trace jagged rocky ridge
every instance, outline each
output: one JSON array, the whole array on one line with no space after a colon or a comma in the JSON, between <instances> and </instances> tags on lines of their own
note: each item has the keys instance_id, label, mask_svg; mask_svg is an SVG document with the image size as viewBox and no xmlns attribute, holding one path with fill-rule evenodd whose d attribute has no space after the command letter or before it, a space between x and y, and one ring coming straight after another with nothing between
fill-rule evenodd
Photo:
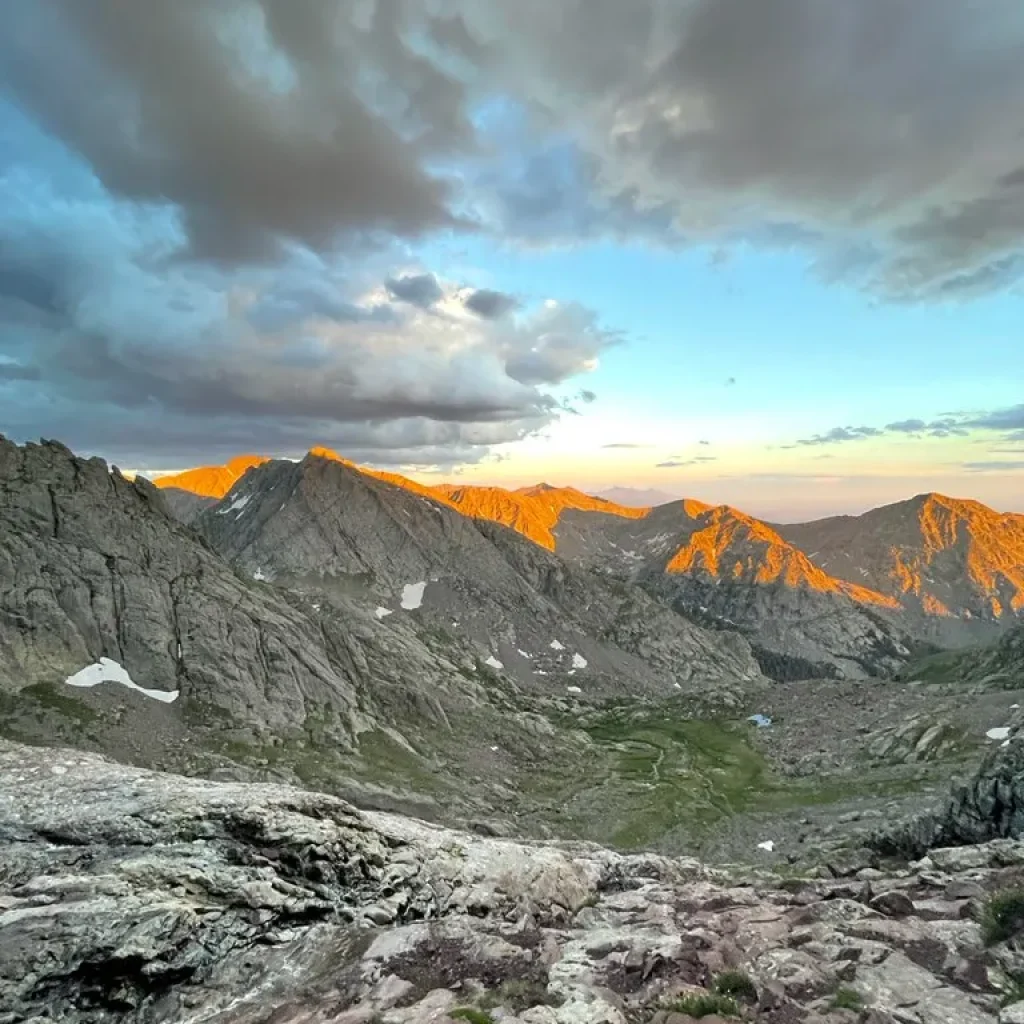
<instances>
[{"instance_id":1,"label":"jagged rocky ridge","mask_svg":"<svg viewBox=\"0 0 1024 1024\"><path fill-rule=\"evenodd\" d=\"M703 625L743 632L753 644L763 671L777 679L892 674L928 647L957 647L991 640L1024 614L1024 516L998 513L976 502L927 494L857 516L842 516L803 524L771 525L725 506L715 507L691 500L669 502L654 508L635 508L581 493L573 488L542 485L510 491L495 487L420 484L395 474L359 468L324 449L314 449L371 479L382 480L477 519L504 524L547 549L594 571L637 582ZM170 491L186 486L221 496L232 478L230 463L159 480ZM196 516L196 503L175 497L183 518Z\"/></svg>"},{"instance_id":2,"label":"jagged rocky ridge","mask_svg":"<svg viewBox=\"0 0 1024 1024\"><path fill-rule=\"evenodd\" d=\"M362 472L335 458L312 453L300 462L273 461L249 471L218 505L203 512L195 524L213 547L248 574L264 577L286 587L318 593L326 602L343 597L383 616L383 629L400 618L411 587L414 617L442 633L453 647L461 646L485 664L528 688L550 690L553 685L577 685L585 695L611 697L625 693L662 692L726 681L752 682L761 677L748 645L737 633L703 630L632 585L609 580L572 565L503 525L459 514L443 502Z\"/></svg>"},{"instance_id":3,"label":"jagged rocky ridge","mask_svg":"<svg viewBox=\"0 0 1024 1024\"><path fill-rule=\"evenodd\" d=\"M986 950L974 915L985 894L1019 881L1024 873L1024 844L1006 841L976 848L968 867L956 851L936 851L919 866L851 867L852 877L783 880L766 874L739 880L727 870L648 855L624 856L581 844L521 843L454 832L393 815L362 813L336 798L283 787L207 782L135 769L79 752L0 745L0 1021L262 1024L370 1024L445 1024L458 1007L483 1007L504 1024L693 1024L690 1016L661 1010L668 1000L709 991L729 969L750 981L735 1007L740 1017L768 1024L991 1024L1018 1019L998 1009L1024 959L1012 942ZM836 1009L839 991L860 1010Z\"/></svg>"}]
</instances>

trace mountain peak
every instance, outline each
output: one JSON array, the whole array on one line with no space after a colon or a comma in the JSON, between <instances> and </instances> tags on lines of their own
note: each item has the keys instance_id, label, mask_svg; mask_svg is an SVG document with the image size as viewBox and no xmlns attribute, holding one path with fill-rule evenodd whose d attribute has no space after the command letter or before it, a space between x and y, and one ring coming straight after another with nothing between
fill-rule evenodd
<instances>
[{"instance_id":1,"label":"mountain peak","mask_svg":"<svg viewBox=\"0 0 1024 1024\"><path fill-rule=\"evenodd\" d=\"M250 469L270 461L269 457L253 454L238 455L223 466L204 466L191 469L175 474L169 474L157 477L152 481L159 489L174 488L186 491L201 497L217 499L223 498L240 478Z\"/></svg>"},{"instance_id":2,"label":"mountain peak","mask_svg":"<svg viewBox=\"0 0 1024 1024\"><path fill-rule=\"evenodd\" d=\"M312 457L321 458L351 466L356 465L352 461L342 456L336 450L323 446L312 446L307 453L307 457Z\"/></svg>"}]
</instances>

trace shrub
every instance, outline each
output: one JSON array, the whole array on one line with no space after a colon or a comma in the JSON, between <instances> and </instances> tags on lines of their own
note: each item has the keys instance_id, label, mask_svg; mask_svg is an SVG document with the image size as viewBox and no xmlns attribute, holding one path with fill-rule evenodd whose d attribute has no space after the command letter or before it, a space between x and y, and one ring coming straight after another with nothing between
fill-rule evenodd
<instances>
[{"instance_id":1,"label":"shrub","mask_svg":"<svg viewBox=\"0 0 1024 1024\"><path fill-rule=\"evenodd\" d=\"M448 1016L454 1019L464 1020L471 1024L494 1024L493 1018L486 1011L471 1007L459 1007L449 1011Z\"/></svg>"},{"instance_id":2,"label":"shrub","mask_svg":"<svg viewBox=\"0 0 1024 1024\"><path fill-rule=\"evenodd\" d=\"M748 975L741 971L735 970L729 970L723 972L715 977L713 987L716 993L725 996L730 996L740 1000L757 1001L757 990L755 984Z\"/></svg>"},{"instance_id":3,"label":"shrub","mask_svg":"<svg viewBox=\"0 0 1024 1024\"><path fill-rule=\"evenodd\" d=\"M851 988L845 987L840 987L833 997L831 1005L833 1009L840 1009L859 1010L863 1004L863 1000L859 992Z\"/></svg>"},{"instance_id":4,"label":"shrub","mask_svg":"<svg viewBox=\"0 0 1024 1024\"><path fill-rule=\"evenodd\" d=\"M478 1001L482 1009L489 1010L497 1006L505 1006L516 1014L539 1005L555 1006L560 1005L560 1000L549 993L546 986L538 981L512 979L504 982L495 989L484 993Z\"/></svg>"},{"instance_id":5,"label":"shrub","mask_svg":"<svg viewBox=\"0 0 1024 1024\"><path fill-rule=\"evenodd\" d=\"M696 1019L715 1014L728 1017L739 1017L739 1006L735 999L729 996L710 992L700 992L678 997L665 1004L664 1009L688 1015Z\"/></svg>"},{"instance_id":6,"label":"shrub","mask_svg":"<svg viewBox=\"0 0 1024 1024\"><path fill-rule=\"evenodd\" d=\"M1018 887L1001 891L992 895L982 909L979 922L985 944L992 945L1012 937L1024 928L1024 888Z\"/></svg>"}]
</instances>

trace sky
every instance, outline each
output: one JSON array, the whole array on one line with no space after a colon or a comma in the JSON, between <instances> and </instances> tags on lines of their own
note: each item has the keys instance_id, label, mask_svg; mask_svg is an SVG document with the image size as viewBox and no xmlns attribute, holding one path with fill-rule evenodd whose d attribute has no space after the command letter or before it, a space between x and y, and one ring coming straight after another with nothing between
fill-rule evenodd
<instances>
[{"instance_id":1,"label":"sky","mask_svg":"<svg viewBox=\"0 0 1024 1024\"><path fill-rule=\"evenodd\" d=\"M599 491L616 485L727 503L779 521L861 510L933 489L1024 512L1024 134L1015 128L1024 105L1024 9L1017 0L932 0L924 21L919 0L861 0L855 5L802 0L517 0L136 0L13 0L0 16L0 429L18 442L47 437L148 474L225 461L240 451L294 457L315 444L422 479L521 486L542 480Z\"/></svg>"}]
</instances>

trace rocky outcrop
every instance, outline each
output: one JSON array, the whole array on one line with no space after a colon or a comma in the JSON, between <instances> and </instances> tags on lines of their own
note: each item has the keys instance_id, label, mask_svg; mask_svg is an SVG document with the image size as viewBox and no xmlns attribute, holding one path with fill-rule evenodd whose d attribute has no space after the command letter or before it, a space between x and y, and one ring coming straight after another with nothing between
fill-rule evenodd
<instances>
[{"instance_id":1,"label":"rocky outcrop","mask_svg":"<svg viewBox=\"0 0 1024 1024\"><path fill-rule=\"evenodd\" d=\"M1024 839L1024 734L1021 730L1024 718L1018 711L1007 728L1010 734L991 750L970 778L954 786L949 796L938 808L887 829L875 837L874 845L881 850L911 857L921 856L934 847L981 843L997 839Z\"/></svg>"},{"instance_id":2,"label":"rocky outcrop","mask_svg":"<svg viewBox=\"0 0 1024 1024\"><path fill-rule=\"evenodd\" d=\"M176 518L185 523L190 523L199 515L202 510L216 503L216 498L200 495L184 489L169 486L165 486L162 490L162 495L167 507Z\"/></svg>"},{"instance_id":3,"label":"rocky outcrop","mask_svg":"<svg viewBox=\"0 0 1024 1024\"><path fill-rule=\"evenodd\" d=\"M190 531L170 515L159 492L145 481L131 482L99 459L80 459L55 442L18 447L0 437L0 693L8 700L32 696L39 702L94 701L127 700L129 718L145 725L150 742L180 743L189 715L213 718L220 714L257 729L286 729L304 721L310 706L329 706L338 714L338 741L345 743L347 720L356 703L352 659L325 638L319 626L279 594L242 579ZM103 657L115 661L144 689L178 695L172 703L154 700L109 681L91 690L66 688L65 679Z\"/></svg>"},{"instance_id":4,"label":"rocky outcrop","mask_svg":"<svg viewBox=\"0 0 1024 1024\"><path fill-rule=\"evenodd\" d=\"M889 873L863 867L854 878L783 880L764 875L742 883L693 861L622 855L579 844L523 843L449 831L397 816L359 813L342 800L286 787L204 782L121 766L94 755L0 744L0 1020L165 1022L403 1024L450 1021L456 1008L468 1007L509 1024L625 1024L630 1021L690 1024L686 1000L725 987L737 993L731 1007L745 1019L780 1024L869 1021L873 1024L993 1024L1015 955L1009 946L987 951L971 915L978 899L1024 868L1024 846L1005 843L998 855L981 846L967 869L937 855L928 867Z\"/></svg>"}]
</instances>

